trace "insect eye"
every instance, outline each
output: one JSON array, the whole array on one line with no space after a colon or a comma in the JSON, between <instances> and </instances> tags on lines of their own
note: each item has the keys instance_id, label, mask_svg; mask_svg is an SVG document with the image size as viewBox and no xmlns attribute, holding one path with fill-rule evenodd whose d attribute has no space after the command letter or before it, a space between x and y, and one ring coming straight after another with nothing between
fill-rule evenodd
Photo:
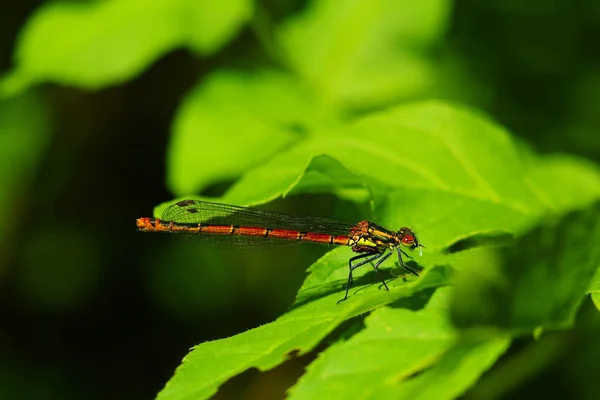
<instances>
[{"instance_id":1,"label":"insect eye","mask_svg":"<svg viewBox=\"0 0 600 400\"><path fill-rule=\"evenodd\" d=\"M407 235L402 238L402 244L406 246L411 246L415 241L414 236L410 235Z\"/></svg>"}]
</instances>

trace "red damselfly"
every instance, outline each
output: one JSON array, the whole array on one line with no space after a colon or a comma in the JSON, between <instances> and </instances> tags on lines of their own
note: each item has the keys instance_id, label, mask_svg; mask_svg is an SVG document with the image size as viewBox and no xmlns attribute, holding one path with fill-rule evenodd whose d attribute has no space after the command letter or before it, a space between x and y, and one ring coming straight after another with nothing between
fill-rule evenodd
<instances>
[{"instance_id":1,"label":"red damselfly","mask_svg":"<svg viewBox=\"0 0 600 400\"><path fill-rule=\"evenodd\" d=\"M412 250L423 247L412 230L404 226L397 231L391 231L367 220L352 224L322 217L296 216L272 211L194 200L182 200L165 209L160 219L150 218L140 218L136 221L138 230L145 232L167 232L189 236L193 236L196 240L205 241L210 244L246 248L254 248L294 242L308 242L332 245L350 246L353 251L360 254L349 259L349 271L345 295L338 303L347 299L349 289L353 282L353 270L370 262L386 290L390 290L378 270L379 266L395 252L402 267L418 277L418 272L405 264L402 257L404 247Z\"/></svg>"}]
</instances>

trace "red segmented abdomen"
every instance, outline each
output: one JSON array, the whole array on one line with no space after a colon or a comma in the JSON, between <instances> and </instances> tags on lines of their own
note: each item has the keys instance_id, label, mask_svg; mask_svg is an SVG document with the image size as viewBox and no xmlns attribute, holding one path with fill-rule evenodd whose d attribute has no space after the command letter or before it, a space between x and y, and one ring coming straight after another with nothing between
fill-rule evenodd
<instances>
[{"instance_id":1,"label":"red segmented abdomen","mask_svg":"<svg viewBox=\"0 0 600 400\"><path fill-rule=\"evenodd\" d=\"M164 221L159 219L145 218L141 218L137 220L138 229L145 231L200 234L215 235L230 235L249 236L271 238L276 238L286 240L292 240L335 245L350 245L350 240L349 236L343 235L332 235L323 233L307 232L301 232L296 230L278 229L272 229L257 227L239 227L232 225L192 225L188 224L184 225L170 221Z\"/></svg>"},{"instance_id":2,"label":"red segmented abdomen","mask_svg":"<svg viewBox=\"0 0 600 400\"><path fill-rule=\"evenodd\" d=\"M349 241L348 236L323 234L319 233L307 232L301 236L300 240L318 243L330 244L339 245L348 245Z\"/></svg>"},{"instance_id":3,"label":"red segmented abdomen","mask_svg":"<svg viewBox=\"0 0 600 400\"><path fill-rule=\"evenodd\" d=\"M309 232L302 232L294 230L276 229L270 229L264 237L269 237L292 240L296 240L310 242L326 244L347 245L349 240L348 236L343 236Z\"/></svg>"}]
</instances>

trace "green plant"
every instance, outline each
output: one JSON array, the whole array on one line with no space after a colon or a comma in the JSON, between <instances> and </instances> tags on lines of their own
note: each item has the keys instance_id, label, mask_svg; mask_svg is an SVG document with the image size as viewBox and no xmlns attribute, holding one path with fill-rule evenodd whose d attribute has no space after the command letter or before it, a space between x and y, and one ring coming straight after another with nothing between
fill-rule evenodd
<instances>
[{"instance_id":1,"label":"green plant","mask_svg":"<svg viewBox=\"0 0 600 400\"><path fill-rule=\"evenodd\" d=\"M334 249L308 269L309 274L289 312L273 322L232 337L198 345L190 353L157 398L162 399L193 399L210 397L228 378L254 367L264 371L284 362L293 351L304 355L329 338L333 340L289 393L292 398L358 397L363 398L453 398L466 392L505 352L514 340L534 335L542 342L549 332L570 329L583 299L590 292L597 306L600 301L599 209L600 173L596 165L568 155L538 155L474 109L449 102L421 99L443 94L442 71L429 54L441 40L450 3L440 0L419 2L321 1L271 28L252 2L239 0L212 7L213 2L158 1L149 6L138 0L124 0L82 4L55 4L44 7L31 19L18 44L15 69L0 82L0 93L9 98L35 83L49 81L92 89L118 84L135 76L166 51L182 46L204 57L218 51L248 20L271 61L248 70L216 68L188 93L174 119L173 136L168 149L168 186L181 199L224 180L236 181L219 201L252 206L281 197L304 193L333 193L341 198L370 203L377 222L388 227L413 226L428 249L414 261L425 270L420 277L392 280L389 293L371 284L369 268L360 269L350 298L339 306L350 249ZM364 316L364 328L345 331L343 321ZM516 237L515 243L498 245L501 238ZM157 216L171 200L155 209Z\"/></svg>"},{"instance_id":2,"label":"green plant","mask_svg":"<svg viewBox=\"0 0 600 400\"><path fill-rule=\"evenodd\" d=\"M517 150L509 135L493 124L471 112L443 104L430 102L404 106L370 115L301 143L243 175L225 195L224 201L248 203L301 192L331 191L343 196L361 187L369 192L378 222L390 227L405 225L418 227L420 240L428 246L423 256L414 260L425 269L419 279L395 280L389 293L374 286L352 290L353 296L346 302L336 306L347 271L348 249L336 249L314 264L290 311L273 322L227 339L200 344L188 355L159 398L207 398L230 377L254 367L265 371L283 362L294 351L304 354L314 349L345 320L371 312L362 331L325 349L290 393L292 398L346 397L352 395L369 398L394 397L452 398L461 394L503 354L513 339L549 330L569 328L600 264L598 206L591 206L600 191L600 177L594 167L569 156L537 156L524 149ZM519 237L516 244L496 251L475 249L452 253L452 249L491 243L507 234ZM413 312L401 308L401 300L439 287L425 308ZM458 296L453 297L454 290L442 287L456 283ZM585 210L559 218L576 207ZM373 140L372 131L385 140Z\"/></svg>"}]
</instances>

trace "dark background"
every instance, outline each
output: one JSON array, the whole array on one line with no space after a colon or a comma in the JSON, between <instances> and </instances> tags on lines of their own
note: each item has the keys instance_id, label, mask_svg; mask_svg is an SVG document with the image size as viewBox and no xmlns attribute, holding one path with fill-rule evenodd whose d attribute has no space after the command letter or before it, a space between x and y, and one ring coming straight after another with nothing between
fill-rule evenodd
<instances>
[{"instance_id":1,"label":"dark background","mask_svg":"<svg viewBox=\"0 0 600 400\"><path fill-rule=\"evenodd\" d=\"M65 399L152 398L162 388L191 346L205 341L232 335L273 320L288 308L304 276L304 268L327 249L306 248L248 254L200 248L165 237L136 233L134 222L136 217L151 216L153 207L174 197L165 187L165 152L171 122L182 96L198 78L218 65L231 65L235 56L259 47L253 32L246 30L215 56L202 60L185 51L171 52L134 80L120 86L93 92L46 84L36 90L48 109L49 132L42 147L41 162L12 188L10 209L4 211L9 235L0 248L0 399L55 398ZM448 60L471 79L475 95L457 95L454 99L484 110L538 151L572 153L600 161L600 45L600 1L462 1L455 3L450 30L436 57ZM222 389L218 397L280 398L311 356L306 356L267 373L250 372L233 380ZM10 70L16 35L32 11L43 2L23 1L0 6L0 71ZM278 200L270 208L299 212L332 215L334 199L327 197ZM526 382L510 396L523 397L542 392L544 379L561 379L551 370ZM302 7L300 0L281 4L274 0L262 3L276 21ZM201 194L219 195L228 187L226 182ZM206 286L216 287L210 294L201 290Z\"/></svg>"}]
</instances>

